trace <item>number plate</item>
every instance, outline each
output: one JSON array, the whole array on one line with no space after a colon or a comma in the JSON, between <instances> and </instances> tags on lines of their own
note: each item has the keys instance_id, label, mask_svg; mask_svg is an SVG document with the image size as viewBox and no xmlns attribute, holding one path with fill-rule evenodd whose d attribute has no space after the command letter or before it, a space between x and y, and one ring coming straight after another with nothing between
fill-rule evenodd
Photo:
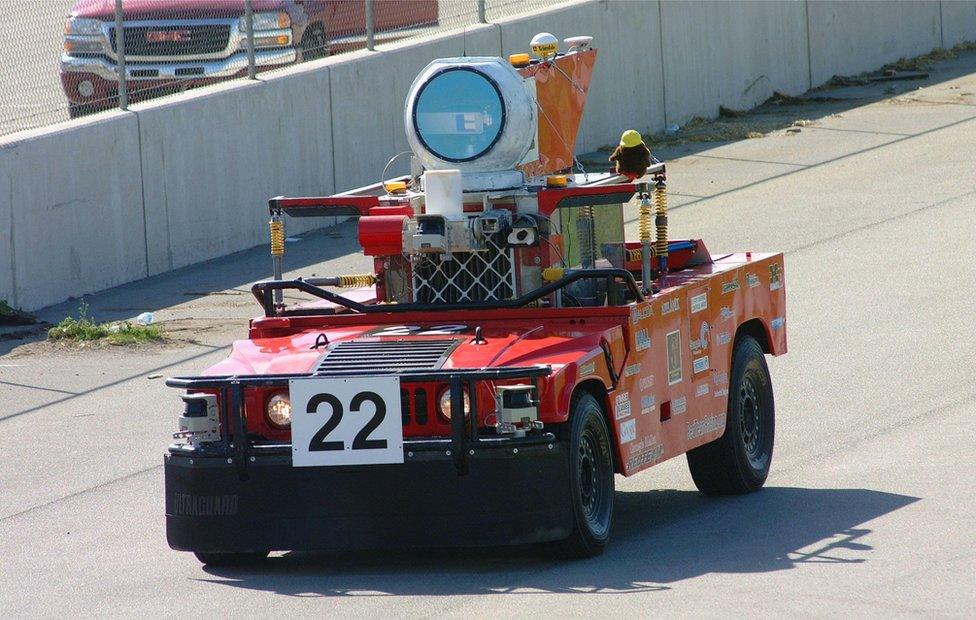
<instances>
[{"instance_id":1,"label":"number plate","mask_svg":"<svg viewBox=\"0 0 976 620\"><path fill-rule=\"evenodd\" d=\"M310 377L290 380L289 384L292 414L293 467L403 463L403 443L399 377L337 378Z\"/></svg>"}]
</instances>

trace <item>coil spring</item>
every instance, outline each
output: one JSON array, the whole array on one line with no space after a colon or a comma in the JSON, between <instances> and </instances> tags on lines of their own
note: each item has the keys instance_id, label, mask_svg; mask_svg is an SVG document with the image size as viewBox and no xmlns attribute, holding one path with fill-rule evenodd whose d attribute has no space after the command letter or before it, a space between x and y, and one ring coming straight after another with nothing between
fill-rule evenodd
<instances>
[{"instance_id":1,"label":"coil spring","mask_svg":"<svg viewBox=\"0 0 976 620\"><path fill-rule=\"evenodd\" d=\"M562 278L565 273L565 269L558 267L548 267L542 270L542 279L547 282L553 282L558 280Z\"/></svg>"},{"instance_id":2,"label":"coil spring","mask_svg":"<svg viewBox=\"0 0 976 620\"><path fill-rule=\"evenodd\" d=\"M667 256L668 252L667 217L667 195L666 186L663 181L658 181L654 190L654 202L656 214L656 241L655 252L657 256Z\"/></svg>"},{"instance_id":3,"label":"coil spring","mask_svg":"<svg viewBox=\"0 0 976 620\"><path fill-rule=\"evenodd\" d=\"M638 248L634 249L626 249L626 260L629 262L637 262L641 261L643 257L643 253L642 248ZM651 246L650 251L650 257L652 258L656 257L657 253L655 248Z\"/></svg>"},{"instance_id":4,"label":"coil spring","mask_svg":"<svg viewBox=\"0 0 976 620\"><path fill-rule=\"evenodd\" d=\"M279 219L273 219L269 222L270 234L271 256L278 257L283 256L285 249L285 234L283 222Z\"/></svg>"},{"instance_id":5,"label":"coil spring","mask_svg":"<svg viewBox=\"0 0 976 620\"><path fill-rule=\"evenodd\" d=\"M356 274L352 275L343 275L339 276L339 286L345 288L354 288L371 286L376 283L376 278L371 274Z\"/></svg>"},{"instance_id":6,"label":"coil spring","mask_svg":"<svg viewBox=\"0 0 976 620\"><path fill-rule=\"evenodd\" d=\"M650 200L642 196L639 209L639 234L641 242L651 242L651 213Z\"/></svg>"}]
</instances>

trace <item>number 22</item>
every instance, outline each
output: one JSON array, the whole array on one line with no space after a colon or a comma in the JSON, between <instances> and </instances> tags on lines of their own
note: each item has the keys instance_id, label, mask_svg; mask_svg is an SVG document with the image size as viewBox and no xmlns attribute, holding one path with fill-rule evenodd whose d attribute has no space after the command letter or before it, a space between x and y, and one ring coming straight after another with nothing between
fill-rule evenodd
<instances>
[{"instance_id":1,"label":"number 22","mask_svg":"<svg viewBox=\"0 0 976 620\"><path fill-rule=\"evenodd\" d=\"M351 450L378 449L387 449L387 443L386 439L368 439L369 435L384 421L386 413L386 405L382 398L374 392L366 391L356 394L350 403L350 411L354 413L360 413L362 405L366 402L371 402L374 406L375 411L372 417L355 436L351 446ZM328 403L333 413L326 422L313 436L309 444L309 451L314 452L338 450L342 450L346 448L342 441L326 440L327 436L337 428L343 418L343 405L333 394L317 394L309 400L305 413L316 413L319 406Z\"/></svg>"}]
</instances>

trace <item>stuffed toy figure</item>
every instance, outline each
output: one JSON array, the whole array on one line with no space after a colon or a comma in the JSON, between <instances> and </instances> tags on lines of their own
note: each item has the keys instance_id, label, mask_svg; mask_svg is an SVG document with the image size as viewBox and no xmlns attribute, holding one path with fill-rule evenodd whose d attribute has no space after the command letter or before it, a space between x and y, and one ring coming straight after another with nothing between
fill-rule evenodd
<instances>
[{"instance_id":1,"label":"stuffed toy figure","mask_svg":"<svg viewBox=\"0 0 976 620\"><path fill-rule=\"evenodd\" d=\"M636 130L626 130L621 136L619 144L610 156L608 161L616 163L615 171L619 174L625 175L632 181L644 176L651 162L651 155L649 149L644 145L641 135Z\"/></svg>"}]
</instances>

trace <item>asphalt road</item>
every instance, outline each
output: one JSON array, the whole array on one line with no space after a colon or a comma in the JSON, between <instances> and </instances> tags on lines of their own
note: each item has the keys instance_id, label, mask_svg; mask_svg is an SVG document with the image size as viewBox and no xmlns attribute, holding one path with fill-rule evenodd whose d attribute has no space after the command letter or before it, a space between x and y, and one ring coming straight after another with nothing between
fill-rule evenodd
<instances>
[{"instance_id":1,"label":"asphalt road","mask_svg":"<svg viewBox=\"0 0 976 620\"><path fill-rule=\"evenodd\" d=\"M164 538L161 457L179 409L178 397L157 376L194 373L220 358L257 309L244 291L246 283L267 275L270 267L264 247L91 297L96 317L113 320L153 309L176 340L163 347L62 349L41 342L0 341L0 608L5 616L183 616L525 617L772 616L972 617L976 604L976 401L972 299L976 298L976 180L972 146L976 141L976 58L971 56L942 66L920 91L909 84L828 93L850 98L802 110L814 124L732 144L695 144L660 153L669 157L673 235L705 238L711 250L780 250L785 251L790 353L771 362L778 416L776 453L766 489L750 496L710 500L696 494L682 457L617 483L615 531L607 554L587 561L555 562L524 549L276 555L258 569L205 569L189 554L169 551ZM355 271L369 266L355 251L355 228L347 224L288 245L289 260L305 274ZM42 316L53 321L74 308L74 304L47 309Z\"/></svg>"}]
</instances>

